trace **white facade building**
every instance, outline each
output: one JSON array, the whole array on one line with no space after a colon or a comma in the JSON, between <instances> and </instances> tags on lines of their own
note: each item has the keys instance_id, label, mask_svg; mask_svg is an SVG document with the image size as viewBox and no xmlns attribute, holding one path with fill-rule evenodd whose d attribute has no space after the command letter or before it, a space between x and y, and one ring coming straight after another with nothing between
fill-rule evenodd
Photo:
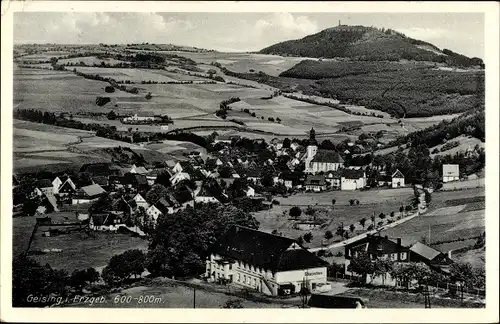
<instances>
[{"instance_id":1,"label":"white facade building","mask_svg":"<svg viewBox=\"0 0 500 324\"><path fill-rule=\"evenodd\" d=\"M402 174L400 170L397 170L393 173L392 178L392 188L397 188L404 187L405 185L405 178L403 174Z\"/></svg>"},{"instance_id":2,"label":"white facade building","mask_svg":"<svg viewBox=\"0 0 500 324\"><path fill-rule=\"evenodd\" d=\"M324 150L320 149L315 145L308 145L305 157L305 172L315 174L321 172L335 171L343 167L344 161L337 151L329 150Z\"/></svg>"},{"instance_id":3,"label":"white facade building","mask_svg":"<svg viewBox=\"0 0 500 324\"><path fill-rule=\"evenodd\" d=\"M460 180L458 179L460 178L459 171L459 165L457 164L443 164L443 183Z\"/></svg>"},{"instance_id":4,"label":"white facade building","mask_svg":"<svg viewBox=\"0 0 500 324\"><path fill-rule=\"evenodd\" d=\"M366 186L366 173L362 170L344 169L341 174L341 178L340 185L341 190L357 190L362 188Z\"/></svg>"},{"instance_id":5,"label":"white facade building","mask_svg":"<svg viewBox=\"0 0 500 324\"><path fill-rule=\"evenodd\" d=\"M206 262L206 278L210 281L224 280L230 282L262 292L269 295L284 295L298 293L304 284L313 291L318 285L326 283L327 279L327 263L319 258L291 239L266 233L240 226L233 226L212 247L210 256Z\"/></svg>"}]
</instances>

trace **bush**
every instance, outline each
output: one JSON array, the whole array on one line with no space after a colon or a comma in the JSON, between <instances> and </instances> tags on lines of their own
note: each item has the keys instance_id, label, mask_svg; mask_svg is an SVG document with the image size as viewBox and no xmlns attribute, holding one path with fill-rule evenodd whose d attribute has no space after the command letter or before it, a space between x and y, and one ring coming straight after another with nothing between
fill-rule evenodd
<instances>
[{"instance_id":1,"label":"bush","mask_svg":"<svg viewBox=\"0 0 500 324\"><path fill-rule=\"evenodd\" d=\"M105 92L107 93L111 93L115 92L115 88L112 86L106 86L105 88Z\"/></svg>"},{"instance_id":2,"label":"bush","mask_svg":"<svg viewBox=\"0 0 500 324\"><path fill-rule=\"evenodd\" d=\"M98 96L96 99L96 104L101 107L102 106L103 106L111 101L110 97L102 97Z\"/></svg>"},{"instance_id":3,"label":"bush","mask_svg":"<svg viewBox=\"0 0 500 324\"><path fill-rule=\"evenodd\" d=\"M329 230L327 230L324 235L325 239L329 239L333 238L333 233Z\"/></svg>"},{"instance_id":4,"label":"bush","mask_svg":"<svg viewBox=\"0 0 500 324\"><path fill-rule=\"evenodd\" d=\"M313 234L310 232L307 233L303 236L305 241L305 242L310 243L313 238Z\"/></svg>"}]
</instances>

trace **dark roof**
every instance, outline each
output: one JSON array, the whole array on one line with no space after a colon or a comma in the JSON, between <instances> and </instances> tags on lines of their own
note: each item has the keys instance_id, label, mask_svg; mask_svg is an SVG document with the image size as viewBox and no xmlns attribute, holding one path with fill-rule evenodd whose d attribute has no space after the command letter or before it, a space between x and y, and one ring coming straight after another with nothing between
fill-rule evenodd
<instances>
[{"instance_id":1,"label":"dark roof","mask_svg":"<svg viewBox=\"0 0 500 324\"><path fill-rule=\"evenodd\" d=\"M404 176L400 170L398 170L400 169L396 170L392 176L392 178L404 178Z\"/></svg>"},{"instance_id":2,"label":"dark roof","mask_svg":"<svg viewBox=\"0 0 500 324\"><path fill-rule=\"evenodd\" d=\"M327 263L297 244L298 249L286 251L295 241L289 238L274 235L245 227L237 226L233 226L221 237L220 237L212 247L210 251L217 254L233 259L246 262L252 265L273 271L282 271L304 269L323 266L326 266Z\"/></svg>"},{"instance_id":3,"label":"dark roof","mask_svg":"<svg viewBox=\"0 0 500 324\"><path fill-rule=\"evenodd\" d=\"M148 185L147 178L145 175L135 173L126 173L122 179L122 184L142 185Z\"/></svg>"},{"instance_id":4,"label":"dark roof","mask_svg":"<svg viewBox=\"0 0 500 324\"><path fill-rule=\"evenodd\" d=\"M378 181L383 181L390 182L392 179L392 177L388 175L379 175L377 178Z\"/></svg>"},{"instance_id":5,"label":"dark roof","mask_svg":"<svg viewBox=\"0 0 500 324\"><path fill-rule=\"evenodd\" d=\"M325 176L323 175L308 175L305 182L306 185L322 185L320 186L326 185L325 178Z\"/></svg>"},{"instance_id":6,"label":"dark roof","mask_svg":"<svg viewBox=\"0 0 500 324\"><path fill-rule=\"evenodd\" d=\"M175 199L179 204L183 204L189 201L193 200L193 196L191 190L189 189L185 186L184 186L176 189L173 195Z\"/></svg>"},{"instance_id":7,"label":"dark roof","mask_svg":"<svg viewBox=\"0 0 500 324\"><path fill-rule=\"evenodd\" d=\"M318 149L316 154L313 159L312 162L318 162L337 163L343 163L344 161L343 159L337 151L331 150Z\"/></svg>"},{"instance_id":8,"label":"dark roof","mask_svg":"<svg viewBox=\"0 0 500 324\"><path fill-rule=\"evenodd\" d=\"M247 177L260 178L261 176L261 170L259 168L253 167L251 168L249 168L246 173L247 175Z\"/></svg>"},{"instance_id":9,"label":"dark roof","mask_svg":"<svg viewBox=\"0 0 500 324\"><path fill-rule=\"evenodd\" d=\"M350 179L358 179L363 177L364 173L364 171L363 170L347 169L343 169L342 172L342 177L344 177Z\"/></svg>"},{"instance_id":10,"label":"dark roof","mask_svg":"<svg viewBox=\"0 0 500 324\"><path fill-rule=\"evenodd\" d=\"M95 176L91 178L93 179L92 180L95 184L99 184L101 186L107 186L108 184L108 178L103 176Z\"/></svg>"},{"instance_id":11,"label":"dark roof","mask_svg":"<svg viewBox=\"0 0 500 324\"><path fill-rule=\"evenodd\" d=\"M51 187L53 186L51 180L47 179L42 179L37 182L37 187L40 188L46 188Z\"/></svg>"},{"instance_id":12,"label":"dark roof","mask_svg":"<svg viewBox=\"0 0 500 324\"><path fill-rule=\"evenodd\" d=\"M356 308L356 302L359 302L364 307L364 302L361 298L357 297L343 296L334 295L312 294L309 300L308 305L309 307L318 308Z\"/></svg>"}]
</instances>

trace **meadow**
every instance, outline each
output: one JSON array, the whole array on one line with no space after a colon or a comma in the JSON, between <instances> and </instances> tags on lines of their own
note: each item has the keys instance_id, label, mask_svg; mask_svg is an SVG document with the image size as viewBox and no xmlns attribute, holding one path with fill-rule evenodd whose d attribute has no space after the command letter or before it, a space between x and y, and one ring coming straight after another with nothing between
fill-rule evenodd
<instances>
[{"instance_id":1,"label":"meadow","mask_svg":"<svg viewBox=\"0 0 500 324\"><path fill-rule=\"evenodd\" d=\"M37 231L29 251L37 251L45 249L63 249L58 253L54 252L43 254L34 254L30 256L42 264L50 264L52 268L59 269L64 269L71 273L73 270L91 267L102 269L109 261L112 256L122 253L130 249L139 249L145 251L147 250L147 241L141 238L132 236L127 234L118 234L103 232L95 232L95 235L88 236L83 230L66 234L61 234L57 236L43 237L41 231Z\"/></svg>"},{"instance_id":2,"label":"meadow","mask_svg":"<svg viewBox=\"0 0 500 324\"><path fill-rule=\"evenodd\" d=\"M485 231L484 187L466 190L435 192L432 195L432 200L429 206L428 212L407 222L383 232L391 237L402 237L416 241L424 241L439 250L443 252L468 246L473 245L476 237Z\"/></svg>"},{"instance_id":3,"label":"meadow","mask_svg":"<svg viewBox=\"0 0 500 324\"><path fill-rule=\"evenodd\" d=\"M274 205L272 209L258 212L253 214L260 223L259 229L266 232L276 231L286 237L295 238L310 232L314 235L310 244L304 243L307 248L317 247L339 241L340 237L335 233L339 225L343 224L344 228L349 228L352 223L355 227L353 232L349 231L350 236L362 233L371 223L370 217L376 215L376 222L382 221L378 218L380 213L384 213L388 219L391 212L395 213L395 218L400 216L399 209L401 205L407 205L413 197L413 192L411 188L403 188L399 189L386 189L354 192L344 191L336 191L317 193L299 193L286 198L276 198L281 204ZM298 220L303 221L321 220L323 226L308 230L302 230L294 227L295 221L289 215L289 211L294 206L299 206L303 212ZM309 206L313 207L316 211L315 217L304 214ZM335 236L328 240L323 237L328 229ZM359 205L350 205L349 199L359 199ZM359 222L363 217L367 220L364 228ZM336 204L332 206L332 199L336 199Z\"/></svg>"}]
</instances>

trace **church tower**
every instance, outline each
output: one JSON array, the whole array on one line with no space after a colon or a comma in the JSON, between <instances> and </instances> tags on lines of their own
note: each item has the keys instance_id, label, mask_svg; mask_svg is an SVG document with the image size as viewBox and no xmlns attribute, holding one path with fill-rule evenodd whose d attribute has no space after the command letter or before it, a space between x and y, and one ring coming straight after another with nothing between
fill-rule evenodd
<instances>
[{"instance_id":1,"label":"church tower","mask_svg":"<svg viewBox=\"0 0 500 324\"><path fill-rule=\"evenodd\" d=\"M317 142L315 138L315 131L312 127L309 133L309 142L307 148L307 158L309 161L313 159L317 152Z\"/></svg>"}]
</instances>

